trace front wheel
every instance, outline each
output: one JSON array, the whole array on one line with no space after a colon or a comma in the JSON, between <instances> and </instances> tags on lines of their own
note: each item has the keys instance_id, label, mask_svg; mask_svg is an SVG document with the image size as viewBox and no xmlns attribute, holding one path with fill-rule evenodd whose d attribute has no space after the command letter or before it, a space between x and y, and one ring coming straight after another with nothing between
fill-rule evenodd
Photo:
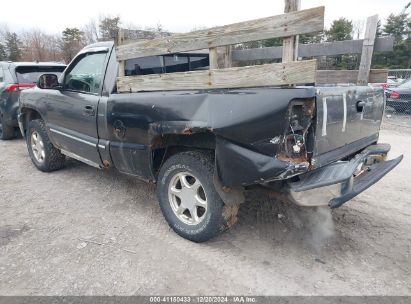
<instances>
[{"instance_id":1,"label":"front wheel","mask_svg":"<svg viewBox=\"0 0 411 304\"><path fill-rule=\"evenodd\" d=\"M65 163L65 156L57 149L53 145L49 139L43 120L38 119L30 121L28 127L26 135L26 141L30 157L32 161L36 168L44 172L49 172L57 170L63 167Z\"/></svg>"},{"instance_id":2,"label":"front wheel","mask_svg":"<svg viewBox=\"0 0 411 304\"><path fill-rule=\"evenodd\" d=\"M214 164L212 155L204 152L192 152L190 151L177 154L171 157L165 162L160 171L157 187L157 192L162 212L169 225L176 233L185 238L195 242L203 242L212 238L228 228L235 223L238 209L238 206L228 207L224 205L213 184Z\"/></svg>"}]
</instances>

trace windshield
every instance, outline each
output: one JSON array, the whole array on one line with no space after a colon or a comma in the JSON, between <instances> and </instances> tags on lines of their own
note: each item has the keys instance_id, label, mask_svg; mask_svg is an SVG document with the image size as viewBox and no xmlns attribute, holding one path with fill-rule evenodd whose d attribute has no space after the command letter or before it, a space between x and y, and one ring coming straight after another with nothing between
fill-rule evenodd
<instances>
[{"instance_id":1,"label":"windshield","mask_svg":"<svg viewBox=\"0 0 411 304\"><path fill-rule=\"evenodd\" d=\"M19 83L36 83L39 77L43 74L47 73L56 74L58 77L64 71L65 67L66 66L18 66L20 67L16 67L16 74L18 82Z\"/></svg>"}]
</instances>

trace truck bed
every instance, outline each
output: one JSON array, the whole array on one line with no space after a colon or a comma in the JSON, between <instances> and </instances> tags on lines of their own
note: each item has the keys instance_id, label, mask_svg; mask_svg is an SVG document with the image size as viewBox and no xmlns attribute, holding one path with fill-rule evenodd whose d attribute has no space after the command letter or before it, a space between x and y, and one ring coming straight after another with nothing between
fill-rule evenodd
<instances>
[{"instance_id":1,"label":"truck bed","mask_svg":"<svg viewBox=\"0 0 411 304\"><path fill-rule=\"evenodd\" d=\"M148 172L130 172L137 163L150 160L151 147L158 147L179 135L194 140L209 135L216 137L215 145L218 169L223 183L228 186L238 186L289 178L347 157L377 141L384 105L383 91L367 87L305 87L287 88L226 89L207 91L182 91L130 93L112 94L107 103L107 111L112 114L107 117L108 134L116 134L115 129L120 125L125 131L123 137L110 136L110 152L116 167L125 172L140 175L149 180L155 178ZM135 153L135 145L130 144L137 142L142 145L141 152ZM297 141L300 146L294 150Z\"/></svg>"}]
</instances>

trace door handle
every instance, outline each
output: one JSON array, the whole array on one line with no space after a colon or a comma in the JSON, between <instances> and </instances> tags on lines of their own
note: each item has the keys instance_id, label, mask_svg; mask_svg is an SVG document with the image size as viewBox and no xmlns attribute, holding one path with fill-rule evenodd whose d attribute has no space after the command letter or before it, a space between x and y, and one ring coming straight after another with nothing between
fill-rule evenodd
<instances>
[{"instance_id":1,"label":"door handle","mask_svg":"<svg viewBox=\"0 0 411 304\"><path fill-rule=\"evenodd\" d=\"M89 105L86 105L84 108L84 112L83 110L84 115L90 116L94 116L95 115L95 111L93 106Z\"/></svg>"}]
</instances>

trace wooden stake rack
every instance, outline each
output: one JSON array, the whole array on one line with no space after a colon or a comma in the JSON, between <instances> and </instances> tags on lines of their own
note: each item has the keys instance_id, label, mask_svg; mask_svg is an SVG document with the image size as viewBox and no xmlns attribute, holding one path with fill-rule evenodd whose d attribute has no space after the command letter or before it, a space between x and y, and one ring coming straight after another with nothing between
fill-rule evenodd
<instances>
[{"instance_id":1,"label":"wooden stake rack","mask_svg":"<svg viewBox=\"0 0 411 304\"><path fill-rule=\"evenodd\" d=\"M247 42L273 38L288 37L321 31L324 29L324 6L310 9L292 12L280 15L187 33L153 39L125 43L121 41L116 48L116 53L119 64L119 75L117 83L118 92L160 91L165 90L237 88L315 83L316 73L316 60L296 61L286 61L279 63L230 68L230 62L224 64L227 68L219 69L217 57L217 47L226 47ZM152 56L194 51L209 48L210 69L205 71L199 71L159 74L132 76L124 76L124 60ZM296 44L290 44L293 49ZM231 58L228 54L225 58Z\"/></svg>"},{"instance_id":2,"label":"wooden stake rack","mask_svg":"<svg viewBox=\"0 0 411 304\"><path fill-rule=\"evenodd\" d=\"M392 37L376 38L378 15L368 17L366 28L365 38L361 40L340 41L331 43L311 44L298 45L298 35L318 32L324 30L324 7L300 10L300 0L285 0L285 14L227 25L183 34L176 34L169 37L161 37L150 40L124 41L124 37L120 33L116 50L117 59L119 63L119 76L117 80L117 88L119 92L185 90L258 87L267 86L291 86L299 84L324 84L355 83L359 85L366 85L370 82L387 82L388 70L370 70L373 51L392 51L394 41ZM209 70L132 76L125 76L125 60L157 55L176 54L184 52L192 52L208 49L209 57ZM297 60L302 57L308 57L334 55L341 54L362 54L359 70L317 71L317 60ZM272 38L283 38L283 46L232 51L232 46L247 42L262 40ZM232 61L246 61L282 58L282 63L265 64L242 67L232 67Z\"/></svg>"}]
</instances>

